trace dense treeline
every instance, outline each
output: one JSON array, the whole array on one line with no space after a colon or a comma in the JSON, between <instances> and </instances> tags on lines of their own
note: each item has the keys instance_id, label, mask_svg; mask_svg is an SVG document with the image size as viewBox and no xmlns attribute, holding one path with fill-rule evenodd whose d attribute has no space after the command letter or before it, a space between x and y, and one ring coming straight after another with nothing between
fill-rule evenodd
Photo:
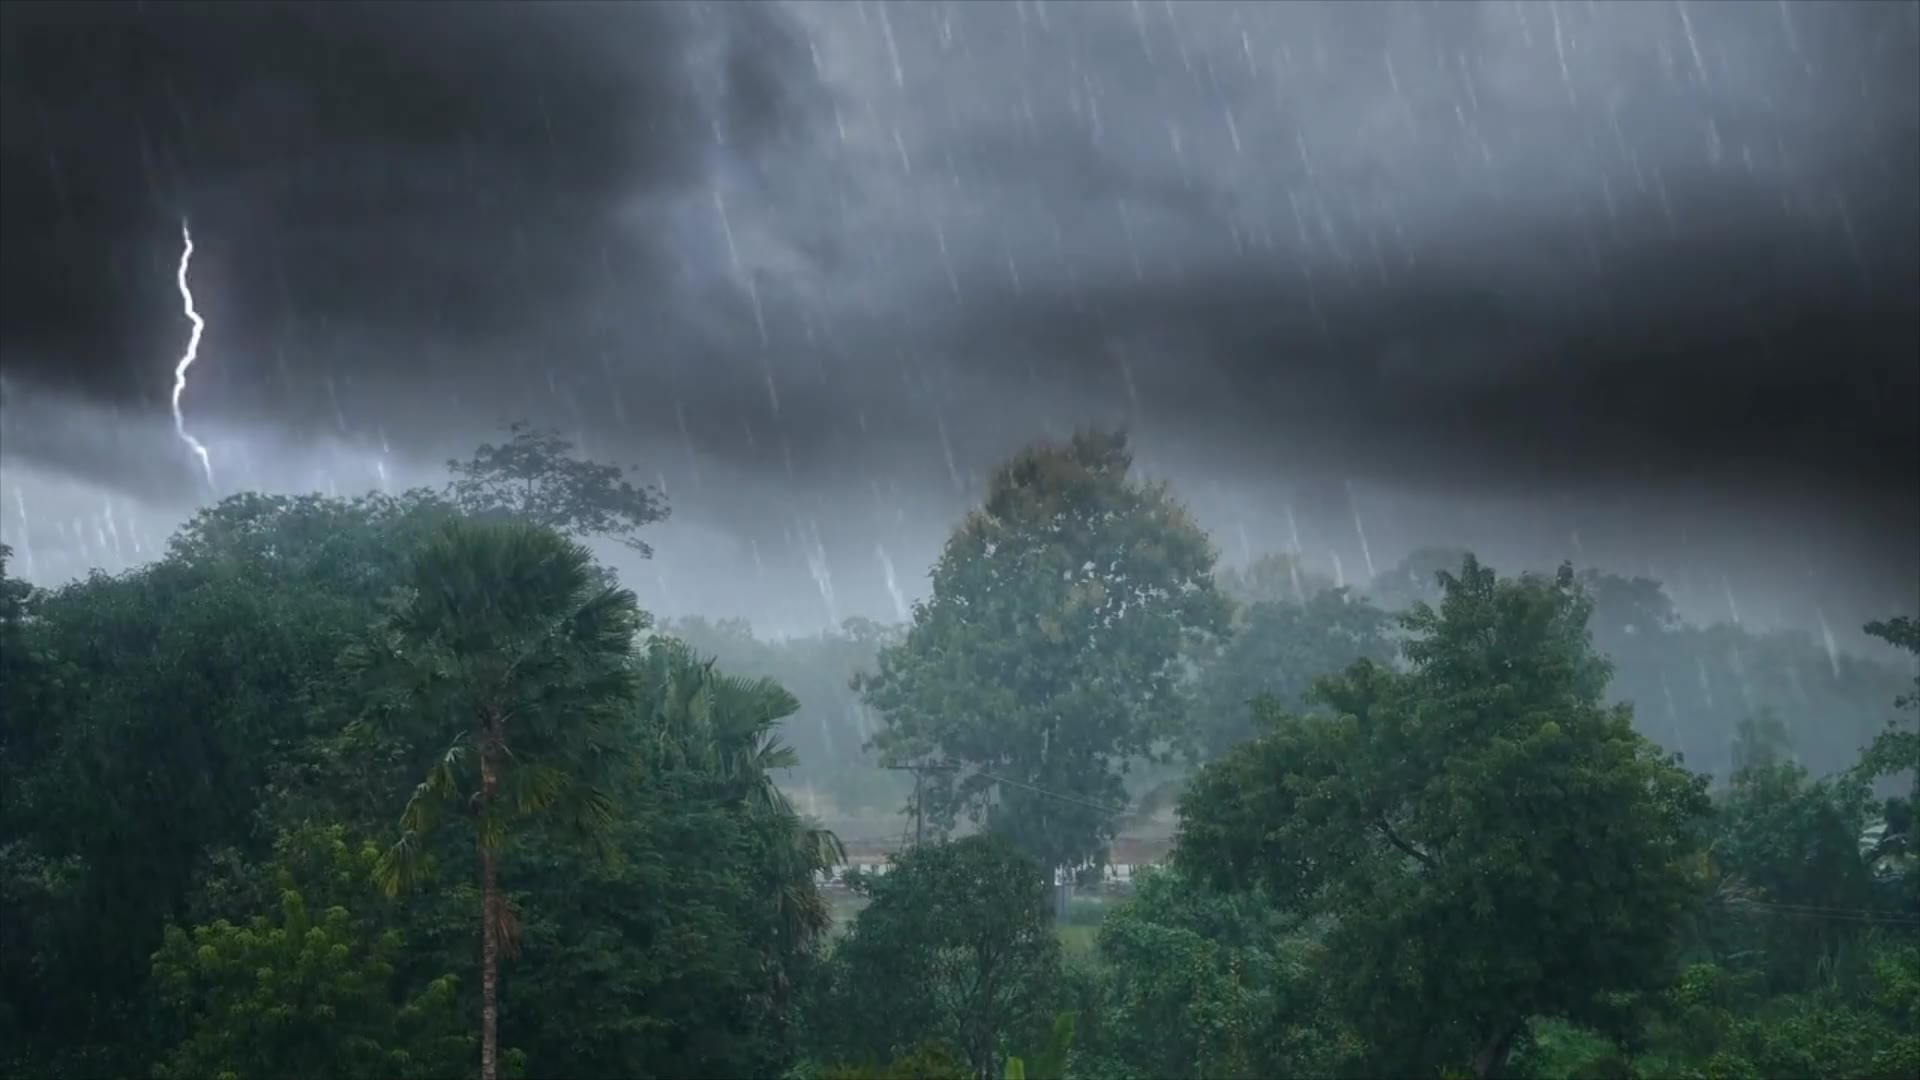
<instances>
[{"instance_id":1,"label":"dense treeline","mask_svg":"<svg viewBox=\"0 0 1920 1080\"><path fill-rule=\"evenodd\" d=\"M1613 665L1606 700L1633 704L1635 728L1722 785L1731 779L1741 726L1764 714L1780 722L1787 734L1788 752L1817 776L1847 770L1886 723L1889 703L1902 692L1907 678L1893 665L1827 648L1803 630L1756 631L1729 622L1704 627L1683 622L1658 582L1586 568L1577 574L1594 605L1589 625L1595 649ZM1192 646L1193 752L1208 760L1253 734L1252 699L1267 694L1293 706L1303 702L1313 680L1363 658L1389 663L1396 656L1401 630L1394 618L1420 600L1436 601L1435 573L1459 569L1466 551L1420 550L1365 588L1340 589L1284 554L1260 556L1247 568L1216 570L1219 588L1234 601L1231 632ZM856 617L834 632L777 640L756 637L746 621L688 618L661 626L732 670L770 677L792 690L803 707L788 725L788 737L802 759L787 781L817 798L822 816L852 818L897 807L912 785L875 768L881 758L867 747L883 721L848 679L875 666L881 649L895 642L901 630ZM1152 788L1139 767L1123 780L1136 796Z\"/></svg>"},{"instance_id":2,"label":"dense treeline","mask_svg":"<svg viewBox=\"0 0 1920 1080\"><path fill-rule=\"evenodd\" d=\"M736 622L655 625L580 542L606 536L640 550L665 501L547 434L519 428L455 468L447 489L351 499L239 495L199 514L152 565L39 591L0 575L0 1073L25 1076L1214 1077L1299 1076L1909 1076L1920 1060L1920 878L1911 852L1920 691L1897 672L1793 637L1682 625L1656 583L1590 571L1503 577L1462 553L1421 553L1362 594L1332 587L1283 555L1228 573L1170 489L1134 479L1124 437L1095 432L1009 460L947 545L907 628L852 621L838 634L767 643ZM1180 800L1176 855L1105 912L1089 947L1063 945L1061 881L1099 878L1108 840L1168 793ZM777 780L807 793L802 805L854 820L912 802L936 840L851 883L866 906L839 931L821 883L842 857L839 838L792 804ZM1896 617L1869 632L1920 655L1916 622ZM917 788L880 764L921 766Z\"/></svg>"}]
</instances>

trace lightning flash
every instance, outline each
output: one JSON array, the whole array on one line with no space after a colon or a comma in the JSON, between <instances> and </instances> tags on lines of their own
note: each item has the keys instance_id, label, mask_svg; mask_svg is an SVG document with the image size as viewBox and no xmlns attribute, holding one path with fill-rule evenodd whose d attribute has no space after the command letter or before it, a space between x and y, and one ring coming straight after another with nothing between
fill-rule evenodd
<instances>
[{"instance_id":1,"label":"lightning flash","mask_svg":"<svg viewBox=\"0 0 1920 1080\"><path fill-rule=\"evenodd\" d=\"M183 250L176 276L177 284L183 303L183 312L193 325L186 348L175 369L175 380L171 397L172 413L177 435L198 457L210 489L214 484L208 449L186 430L181 409L181 399L186 386L187 372L195 361L205 324L195 308L188 277L194 246L187 223L183 218L182 224Z\"/></svg>"}]
</instances>

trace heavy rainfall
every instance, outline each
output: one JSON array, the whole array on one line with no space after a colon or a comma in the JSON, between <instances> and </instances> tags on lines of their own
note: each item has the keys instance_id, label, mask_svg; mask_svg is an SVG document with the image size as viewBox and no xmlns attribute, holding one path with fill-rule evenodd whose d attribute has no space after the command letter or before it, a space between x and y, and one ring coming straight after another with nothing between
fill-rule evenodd
<instances>
[{"instance_id":1,"label":"heavy rainfall","mask_svg":"<svg viewBox=\"0 0 1920 1080\"><path fill-rule=\"evenodd\" d=\"M1162 1077L1912 1077L1920 1070L1920 156L1920 1L1498 0L1421 3L987 0L592 3L8 3L0 32L0 1075L45 1077L707 1077L1145 1080Z\"/></svg>"}]
</instances>

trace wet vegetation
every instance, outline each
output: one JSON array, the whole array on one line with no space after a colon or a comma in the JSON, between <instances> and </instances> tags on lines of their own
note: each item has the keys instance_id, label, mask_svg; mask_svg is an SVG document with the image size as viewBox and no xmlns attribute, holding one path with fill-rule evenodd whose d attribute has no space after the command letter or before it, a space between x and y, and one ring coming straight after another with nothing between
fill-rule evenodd
<instances>
[{"instance_id":1,"label":"wet vegetation","mask_svg":"<svg viewBox=\"0 0 1920 1080\"><path fill-rule=\"evenodd\" d=\"M654 623L583 543L643 544L666 504L548 434L519 429L458 467L447 489L345 499L240 494L198 514L151 565L42 590L0 575L0 1073L36 1077L516 1076L869 1078L1411 1076L1612 1077L1911 1076L1920 1071L1920 879L1912 851L1920 698L1909 670L1786 634L1683 624L1657 582L1586 568L1504 575L1461 552L1423 552L1360 589L1333 587L1284 554L1228 571L1172 491L1134 476L1124 436L1091 432L1011 459L951 538L907 627L852 620L837 634L769 642L735 622ZM846 874L850 906L829 897L850 826L901 832L903 801L925 838L878 872ZM1148 830L1177 806L1171 857L1121 890L1100 888L1115 838ZM1892 609L1869 633L1920 656L1920 623Z\"/></svg>"}]
</instances>

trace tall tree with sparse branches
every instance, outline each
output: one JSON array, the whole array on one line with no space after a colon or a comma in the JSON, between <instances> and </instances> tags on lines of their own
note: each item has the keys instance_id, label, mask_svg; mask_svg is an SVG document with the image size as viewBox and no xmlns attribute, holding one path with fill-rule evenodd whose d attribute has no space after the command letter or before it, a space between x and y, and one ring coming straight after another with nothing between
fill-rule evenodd
<instances>
[{"instance_id":1,"label":"tall tree with sparse branches","mask_svg":"<svg viewBox=\"0 0 1920 1080\"><path fill-rule=\"evenodd\" d=\"M467 462L448 461L454 479L448 484L448 497L463 513L480 518L510 517L546 527L570 536L610 535L643 557L651 557L651 547L634 535L639 528L664 520L669 513L664 494L655 488L634 485L626 479L622 467L573 457L574 444L560 437L557 431L536 429L521 421L508 425L509 440L501 444L484 443Z\"/></svg>"}]
</instances>

